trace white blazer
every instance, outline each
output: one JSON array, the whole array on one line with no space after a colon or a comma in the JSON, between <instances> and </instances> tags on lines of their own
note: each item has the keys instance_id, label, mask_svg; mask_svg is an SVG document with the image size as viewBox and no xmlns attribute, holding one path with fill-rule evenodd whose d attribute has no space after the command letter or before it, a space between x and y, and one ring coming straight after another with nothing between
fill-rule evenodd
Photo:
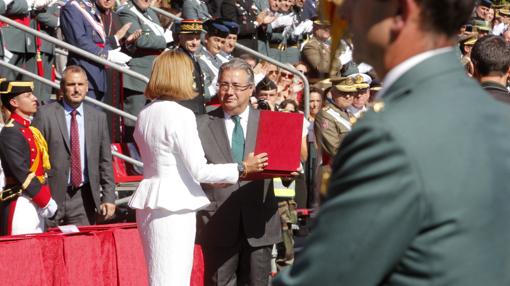
<instances>
[{"instance_id":1,"label":"white blazer","mask_svg":"<svg viewBox=\"0 0 510 286\"><path fill-rule=\"evenodd\" d=\"M129 206L136 209L148 208L152 209L163 208L174 212L186 210L194 211L210 204L199 183L237 183L239 174L236 163L224 164L207 164L197 129L196 118L192 111L172 101L156 100L144 108L139 114L134 133L135 140L139 148L144 166L144 178L129 202Z\"/></svg>"}]
</instances>

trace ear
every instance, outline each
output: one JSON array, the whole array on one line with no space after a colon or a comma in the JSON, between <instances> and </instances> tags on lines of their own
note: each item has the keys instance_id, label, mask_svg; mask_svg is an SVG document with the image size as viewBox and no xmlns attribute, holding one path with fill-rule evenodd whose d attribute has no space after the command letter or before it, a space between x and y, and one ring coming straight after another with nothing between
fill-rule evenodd
<instances>
[{"instance_id":1,"label":"ear","mask_svg":"<svg viewBox=\"0 0 510 286\"><path fill-rule=\"evenodd\" d=\"M13 99L12 97L9 101L10 105L15 108L18 108L19 106L17 101L15 97Z\"/></svg>"}]
</instances>

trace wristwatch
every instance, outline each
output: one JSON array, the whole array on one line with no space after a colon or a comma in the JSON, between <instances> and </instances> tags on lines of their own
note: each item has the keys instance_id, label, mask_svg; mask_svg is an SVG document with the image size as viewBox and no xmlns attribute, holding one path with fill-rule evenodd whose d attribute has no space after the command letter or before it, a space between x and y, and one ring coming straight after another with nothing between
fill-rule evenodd
<instances>
[{"instance_id":1,"label":"wristwatch","mask_svg":"<svg viewBox=\"0 0 510 286\"><path fill-rule=\"evenodd\" d=\"M240 178L243 174L244 176L245 170L245 168L243 163L238 163L237 169L238 168L239 176Z\"/></svg>"}]
</instances>

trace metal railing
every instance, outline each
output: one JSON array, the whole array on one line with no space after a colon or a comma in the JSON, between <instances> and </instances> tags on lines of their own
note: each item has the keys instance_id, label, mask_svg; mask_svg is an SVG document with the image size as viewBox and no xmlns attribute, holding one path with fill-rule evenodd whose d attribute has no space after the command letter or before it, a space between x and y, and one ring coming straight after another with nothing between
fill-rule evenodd
<instances>
[{"instance_id":1,"label":"metal railing","mask_svg":"<svg viewBox=\"0 0 510 286\"><path fill-rule=\"evenodd\" d=\"M267 56L242 45L237 42L235 47L258 58L271 63L291 73L296 75L303 81L304 87L303 91L304 101L304 110L306 118L310 117L309 116L309 96L310 86L307 77L293 67L275 60ZM151 7L154 11L160 14L179 22L183 19L173 14L159 8L155 7Z\"/></svg>"},{"instance_id":2,"label":"metal railing","mask_svg":"<svg viewBox=\"0 0 510 286\"><path fill-rule=\"evenodd\" d=\"M8 24L20 30L38 37L44 40L59 46L63 47L72 52L81 56L92 60L96 62L110 67L120 72L128 75L145 82L148 83L149 79L145 76L139 73L129 70L125 66L113 63L103 58L91 53L76 47L66 42L60 40L31 28L17 22L5 16L0 15L0 21Z\"/></svg>"},{"instance_id":3,"label":"metal railing","mask_svg":"<svg viewBox=\"0 0 510 286\"><path fill-rule=\"evenodd\" d=\"M60 88L59 84L51 81L36 74L30 72L17 66L4 61L0 61L0 65L18 72L30 77L54 88L58 89ZM97 105L104 109L133 120L136 120L136 116L134 116L121 110L119 110L113 107L95 99L86 96L84 100L87 102ZM113 155L132 164L143 167L143 163L134 159L117 152L112 151L112 155Z\"/></svg>"}]
</instances>

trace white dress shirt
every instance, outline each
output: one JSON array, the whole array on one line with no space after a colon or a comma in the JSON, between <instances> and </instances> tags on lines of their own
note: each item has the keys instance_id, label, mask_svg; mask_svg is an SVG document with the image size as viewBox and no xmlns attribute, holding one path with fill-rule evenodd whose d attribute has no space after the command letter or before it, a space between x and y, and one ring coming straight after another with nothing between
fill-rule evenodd
<instances>
[{"instance_id":1,"label":"white dress shirt","mask_svg":"<svg viewBox=\"0 0 510 286\"><path fill-rule=\"evenodd\" d=\"M195 211L209 204L209 201L199 183L225 183L232 184L238 181L238 172L237 163L223 164L208 164L199 138L195 116L192 111L172 101L163 101L157 100L146 106L140 113L135 126L134 137L139 148L144 166L144 178L129 202L129 206L136 209L142 209L146 208L153 209L162 208L173 212L190 211Z\"/></svg>"},{"instance_id":2,"label":"white dress shirt","mask_svg":"<svg viewBox=\"0 0 510 286\"><path fill-rule=\"evenodd\" d=\"M84 113L83 102L77 109L76 107L77 113L76 118L78 126L79 131L80 153L80 158L82 174L82 184L89 182L88 181L88 172L86 166L85 144L85 140ZM63 100L64 106L66 122L68 135L71 140L71 120L72 118L71 113L74 109L70 106ZM70 176L71 172L69 172L68 184L70 184Z\"/></svg>"},{"instance_id":3,"label":"white dress shirt","mask_svg":"<svg viewBox=\"0 0 510 286\"><path fill-rule=\"evenodd\" d=\"M227 134L230 146L231 149L232 145L232 134L234 130L235 124L234 120L232 120L230 115L224 112L224 117ZM243 134L246 141L247 126L248 124L248 120L250 109L248 105L245 110L240 114L239 113L240 121L241 125L243 129Z\"/></svg>"}]
</instances>

